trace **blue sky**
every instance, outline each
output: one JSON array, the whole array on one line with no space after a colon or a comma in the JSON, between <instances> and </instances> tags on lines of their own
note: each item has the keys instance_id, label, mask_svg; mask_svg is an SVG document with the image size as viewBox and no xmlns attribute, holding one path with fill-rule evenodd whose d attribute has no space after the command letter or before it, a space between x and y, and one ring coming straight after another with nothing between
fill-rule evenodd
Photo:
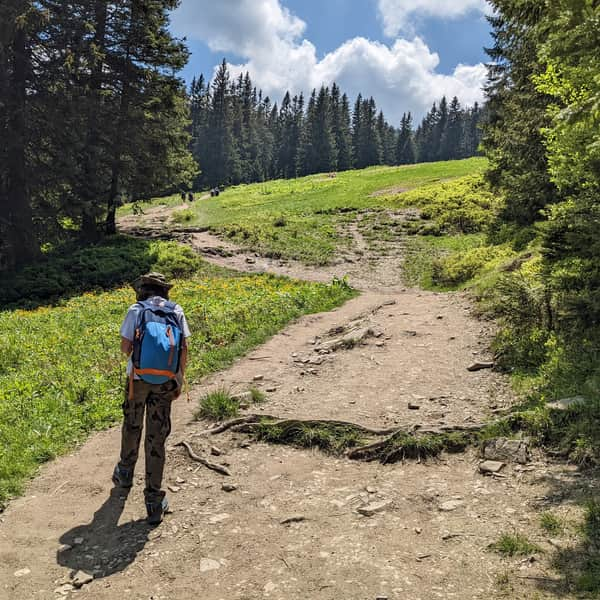
<instances>
[{"instance_id":1,"label":"blue sky","mask_svg":"<svg viewBox=\"0 0 600 600\"><path fill-rule=\"evenodd\" d=\"M278 102L287 89L295 93L337 81L352 99L358 92L373 96L391 122L395 123L409 109L418 119L433 101L444 95L457 95L465 105L482 99L481 86L485 78L485 55L483 47L490 44L490 29L485 17L486 6L484 0L185 0L173 16L172 30L179 36L186 36L192 55L183 75L187 81L201 73L209 77L223 58L227 59L233 75L248 69L256 84Z\"/></svg>"}]
</instances>

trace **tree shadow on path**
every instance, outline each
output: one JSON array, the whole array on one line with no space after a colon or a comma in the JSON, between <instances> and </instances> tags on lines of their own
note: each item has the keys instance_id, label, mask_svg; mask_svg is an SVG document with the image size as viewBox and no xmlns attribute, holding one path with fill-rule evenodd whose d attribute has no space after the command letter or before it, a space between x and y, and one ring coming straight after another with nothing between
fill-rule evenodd
<instances>
[{"instance_id":1,"label":"tree shadow on path","mask_svg":"<svg viewBox=\"0 0 600 600\"><path fill-rule=\"evenodd\" d=\"M57 550L57 564L72 569L73 573L80 570L93 575L95 579L109 576L122 571L135 560L138 553L142 551L149 539L149 534L154 528L143 519L132 521L119 525L119 520L123 512L129 491L115 486L106 501L95 513L92 522L86 525L80 525L64 533L60 539L60 543L71 547Z\"/></svg>"}]
</instances>

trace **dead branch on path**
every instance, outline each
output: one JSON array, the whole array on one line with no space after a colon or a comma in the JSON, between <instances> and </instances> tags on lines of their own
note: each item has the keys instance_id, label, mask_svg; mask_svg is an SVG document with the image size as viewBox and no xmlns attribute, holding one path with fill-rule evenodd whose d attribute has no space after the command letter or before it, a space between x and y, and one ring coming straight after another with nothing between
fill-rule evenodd
<instances>
[{"instance_id":1,"label":"dead branch on path","mask_svg":"<svg viewBox=\"0 0 600 600\"><path fill-rule=\"evenodd\" d=\"M227 476L230 476L231 474L227 468L223 466L209 461L197 455L193 450L190 444L186 441L182 441L175 445L178 446L183 446L187 451L191 459L201 464L210 469Z\"/></svg>"}]
</instances>

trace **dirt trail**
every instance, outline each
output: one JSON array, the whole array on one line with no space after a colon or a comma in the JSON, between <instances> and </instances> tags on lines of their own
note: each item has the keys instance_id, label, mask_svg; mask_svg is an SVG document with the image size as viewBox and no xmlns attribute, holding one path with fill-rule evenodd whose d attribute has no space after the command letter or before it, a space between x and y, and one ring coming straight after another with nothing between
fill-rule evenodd
<instances>
[{"instance_id":1,"label":"dirt trail","mask_svg":"<svg viewBox=\"0 0 600 600\"><path fill-rule=\"evenodd\" d=\"M201 598L205 600L254 599L365 599L504 598L556 597L557 585L544 560L501 559L486 548L504 532L521 531L551 554L553 549L537 527L539 510L553 502L555 488L574 485L579 475L567 466L546 464L538 455L527 465L508 465L497 478L479 474L475 451L421 463L411 461L384 466L328 456L320 452L252 442L244 434L201 435L209 424L192 421L193 412L200 395L222 386L241 392L254 385L265 392L268 401L251 409L281 416L341 419L373 426L477 424L514 402L506 378L490 370L467 372L470 362L489 359L490 325L474 318L467 298L460 294L438 294L402 289L397 256L379 258L362 253L360 261L319 270L247 255L208 234L193 234L191 242L215 263L249 271L265 270L319 281L346 274L364 293L337 310L300 319L224 372L213 375L193 389L193 402L175 404L166 476L173 512L157 530L145 525L142 493L143 463L137 467L136 484L128 497L111 487L110 476L119 448L119 428L95 435L78 450L45 466L22 498L13 501L0 519L0 599L76 598L161 600ZM334 329L358 323L372 331L360 345L324 354L315 351ZM213 445L223 453L210 459L227 465L233 475L225 477L197 465L176 442L187 439L198 453L208 456ZM95 575L79 592L71 587L71 574L80 570ZM368 518L356 511L360 506L380 501L389 503L383 511ZM234 491L223 491L222 483L234 484Z\"/></svg>"}]
</instances>

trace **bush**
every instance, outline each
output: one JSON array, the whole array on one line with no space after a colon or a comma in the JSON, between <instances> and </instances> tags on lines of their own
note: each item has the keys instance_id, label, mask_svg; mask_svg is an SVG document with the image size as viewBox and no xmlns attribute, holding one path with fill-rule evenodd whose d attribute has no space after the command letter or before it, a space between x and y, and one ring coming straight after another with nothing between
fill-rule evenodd
<instances>
[{"instance_id":1,"label":"bush","mask_svg":"<svg viewBox=\"0 0 600 600\"><path fill-rule=\"evenodd\" d=\"M157 241L153 242L120 236L113 236L98 244L86 247L69 246L45 256L36 264L28 266L16 273L3 273L0 277L1 301L3 305L19 305L23 307L32 307L49 302L55 302L88 291L113 288L132 281L142 273L154 270L161 272L170 278L187 276L196 272L202 263L190 248L171 242Z\"/></svg>"},{"instance_id":2,"label":"bush","mask_svg":"<svg viewBox=\"0 0 600 600\"><path fill-rule=\"evenodd\" d=\"M456 286L467 282L477 276L485 269L492 269L502 262L507 260L513 256L512 250L505 246L481 246L452 254L434 261L433 266L432 279L435 284L443 286Z\"/></svg>"},{"instance_id":3,"label":"bush","mask_svg":"<svg viewBox=\"0 0 600 600\"><path fill-rule=\"evenodd\" d=\"M196 212L192 209L181 209L183 210L174 211L171 218L173 222L178 223L188 223L194 220L197 216Z\"/></svg>"},{"instance_id":4,"label":"bush","mask_svg":"<svg viewBox=\"0 0 600 600\"><path fill-rule=\"evenodd\" d=\"M501 201L492 193L487 185L480 176L467 176L450 181L424 186L404 193L397 197L395 202L403 207L414 206L419 208L423 218L434 221L440 229L447 233L474 233L485 231L501 206Z\"/></svg>"}]
</instances>

